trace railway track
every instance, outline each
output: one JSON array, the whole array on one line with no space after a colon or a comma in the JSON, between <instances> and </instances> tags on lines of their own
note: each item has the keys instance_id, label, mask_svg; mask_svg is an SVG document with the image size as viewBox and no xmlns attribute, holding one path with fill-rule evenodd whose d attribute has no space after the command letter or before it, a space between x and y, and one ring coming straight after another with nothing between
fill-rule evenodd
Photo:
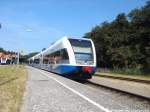
<instances>
[{"instance_id":1,"label":"railway track","mask_svg":"<svg viewBox=\"0 0 150 112\"><path fill-rule=\"evenodd\" d=\"M97 75L97 74L94 76L98 77L102 77L107 78L116 79L123 80L136 82L143 83L150 84L150 80L139 79L133 78L124 77L116 76L102 75L103 74Z\"/></svg>"},{"instance_id":2,"label":"railway track","mask_svg":"<svg viewBox=\"0 0 150 112\"><path fill-rule=\"evenodd\" d=\"M150 101L150 97L148 97L146 96L133 93L120 89L119 89L105 85L99 84L88 80L84 82L85 84L91 87L100 88L98 89L102 88L113 91L118 92L123 94L132 96L133 98L133 96L139 98Z\"/></svg>"},{"instance_id":3,"label":"railway track","mask_svg":"<svg viewBox=\"0 0 150 112\"><path fill-rule=\"evenodd\" d=\"M134 96L140 98L147 100L149 100L150 102L150 95L138 94L140 93L136 92L129 91L125 89L115 87L107 84L99 83L96 82L92 80L86 80L85 83L87 85L98 88L105 88L110 90L119 92ZM137 79L130 78L124 77L120 77L116 76L118 77L113 76L99 75L95 75L97 76L93 76L97 78L99 77L111 79L113 80L116 79L124 81L128 81L128 83L136 82L140 84L142 84L149 85L150 83L150 81L149 80Z\"/></svg>"},{"instance_id":4,"label":"railway track","mask_svg":"<svg viewBox=\"0 0 150 112\"><path fill-rule=\"evenodd\" d=\"M149 97L142 95L137 94L130 92L120 89L119 89L105 85L100 84L93 82L89 80L82 80L78 79L80 80L76 79L73 79L69 77L69 79L76 81L85 85L89 86L93 88L100 89L104 89L108 91L110 91L124 95L128 95L130 97L131 95L132 99L134 97L139 99L144 100L149 102L150 101L150 97ZM122 78L121 80L123 80Z\"/></svg>"}]
</instances>

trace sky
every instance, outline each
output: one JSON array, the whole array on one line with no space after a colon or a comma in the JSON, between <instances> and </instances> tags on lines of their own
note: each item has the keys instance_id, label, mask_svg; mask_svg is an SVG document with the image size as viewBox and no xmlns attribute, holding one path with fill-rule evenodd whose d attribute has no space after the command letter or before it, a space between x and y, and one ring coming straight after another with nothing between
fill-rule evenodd
<instances>
[{"instance_id":1,"label":"sky","mask_svg":"<svg viewBox=\"0 0 150 112\"><path fill-rule=\"evenodd\" d=\"M18 51L19 49L23 50L24 54L27 54L31 52L40 51L44 48L49 47L52 43L65 36L76 38L81 38L94 27L100 24L105 21L112 22L118 14L123 12L127 14L133 9L139 8L145 4L147 0L0 0L0 22L2 26L0 30L0 47L10 51Z\"/></svg>"}]
</instances>

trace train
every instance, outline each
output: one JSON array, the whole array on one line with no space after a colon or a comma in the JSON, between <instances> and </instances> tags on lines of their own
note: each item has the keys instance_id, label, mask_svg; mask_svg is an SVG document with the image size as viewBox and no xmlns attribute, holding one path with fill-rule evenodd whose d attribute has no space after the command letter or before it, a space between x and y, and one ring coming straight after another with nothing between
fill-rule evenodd
<instances>
[{"instance_id":1,"label":"train","mask_svg":"<svg viewBox=\"0 0 150 112\"><path fill-rule=\"evenodd\" d=\"M54 43L50 45L50 47L30 58L29 59L29 65L33 66L34 67L42 69L59 74L63 76L70 76L74 78L88 79L92 78L92 76L96 71L96 53L94 44L92 40L91 39L81 38L69 38L66 36L65 36Z\"/></svg>"}]
</instances>

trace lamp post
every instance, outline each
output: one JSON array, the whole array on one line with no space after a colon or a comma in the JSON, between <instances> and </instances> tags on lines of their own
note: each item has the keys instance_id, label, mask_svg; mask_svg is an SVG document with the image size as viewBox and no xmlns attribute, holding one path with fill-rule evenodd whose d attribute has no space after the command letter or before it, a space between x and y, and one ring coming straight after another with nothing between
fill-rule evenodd
<instances>
[{"instance_id":1,"label":"lamp post","mask_svg":"<svg viewBox=\"0 0 150 112\"><path fill-rule=\"evenodd\" d=\"M2 27L1 22L0 24L0 30Z\"/></svg>"},{"instance_id":2,"label":"lamp post","mask_svg":"<svg viewBox=\"0 0 150 112\"><path fill-rule=\"evenodd\" d=\"M19 52L18 50L17 59L17 63L19 66Z\"/></svg>"}]
</instances>

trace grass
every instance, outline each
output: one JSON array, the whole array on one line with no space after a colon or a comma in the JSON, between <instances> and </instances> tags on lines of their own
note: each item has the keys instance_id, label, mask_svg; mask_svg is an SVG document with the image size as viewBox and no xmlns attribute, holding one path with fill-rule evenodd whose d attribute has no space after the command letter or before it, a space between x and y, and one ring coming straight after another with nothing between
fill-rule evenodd
<instances>
[{"instance_id":1,"label":"grass","mask_svg":"<svg viewBox=\"0 0 150 112\"><path fill-rule=\"evenodd\" d=\"M25 84L27 75L27 71L26 71L25 67L20 65L20 66L13 65L7 66L7 65L5 66L0 66L0 112L19 112L20 110L21 103L24 90L25 90Z\"/></svg>"}]
</instances>

